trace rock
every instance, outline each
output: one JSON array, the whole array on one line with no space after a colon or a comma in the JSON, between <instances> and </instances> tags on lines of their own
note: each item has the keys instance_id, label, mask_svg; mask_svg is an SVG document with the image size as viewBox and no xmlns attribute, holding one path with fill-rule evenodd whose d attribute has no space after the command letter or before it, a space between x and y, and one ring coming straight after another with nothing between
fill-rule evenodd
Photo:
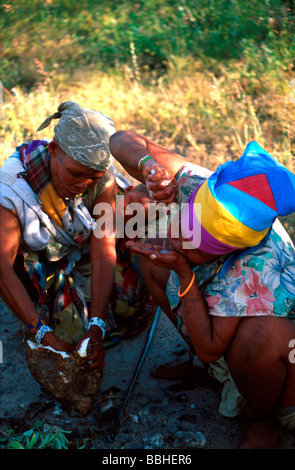
<instances>
[{"instance_id":1,"label":"rock","mask_svg":"<svg viewBox=\"0 0 295 470\"><path fill-rule=\"evenodd\" d=\"M116 412L116 409L112 400L111 397L108 397L108 398L101 401L100 412L100 417L103 421L104 420L114 417Z\"/></svg>"},{"instance_id":2,"label":"rock","mask_svg":"<svg viewBox=\"0 0 295 470\"><path fill-rule=\"evenodd\" d=\"M148 437L144 438L144 442L147 444L144 447L144 449L156 449L163 448L164 444L164 438L162 434L160 433L157 434L151 437Z\"/></svg>"},{"instance_id":3,"label":"rock","mask_svg":"<svg viewBox=\"0 0 295 470\"><path fill-rule=\"evenodd\" d=\"M83 370L81 366L84 361L85 351L86 346L82 344L81 349L82 358L79 352L72 353L68 353L56 351L49 347L35 344L31 341L27 341L26 348L26 354L28 366L31 373L35 380L61 404L65 408L71 412L82 416L89 412L94 400L99 398L102 379L102 373L94 371Z\"/></svg>"},{"instance_id":4,"label":"rock","mask_svg":"<svg viewBox=\"0 0 295 470\"><path fill-rule=\"evenodd\" d=\"M200 431L194 432L181 431L177 431L174 436L174 445L177 449L178 447L185 448L203 448L206 444L206 439L205 435L201 432Z\"/></svg>"},{"instance_id":5,"label":"rock","mask_svg":"<svg viewBox=\"0 0 295 470\"><path fill-rule=\"evenodd\" d=\"M130 421L135 424L138 424L140 421L140 419L138 415L136 414L130 414L129 417Z\"/></svg>"}]
</instances>

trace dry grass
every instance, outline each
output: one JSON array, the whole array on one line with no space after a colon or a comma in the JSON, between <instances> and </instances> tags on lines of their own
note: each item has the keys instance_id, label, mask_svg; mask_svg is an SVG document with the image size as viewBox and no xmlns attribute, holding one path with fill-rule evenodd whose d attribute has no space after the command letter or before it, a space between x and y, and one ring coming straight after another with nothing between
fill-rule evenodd
<instances>
[{"instance_id":1,"label":"dry grass","mask_svg":"<svg viewBox=\"0 0 295 470\"><path fill-rule=\"evenodd\" d=\"M131 129L145 134L170 148L176 148L182 153L212 168L225 160L239 155L250 140L256 140L290 169L295 169L293 156L295 140L294 126L295 106L289 99L291 89L289 85L292 76L286 72L279 77L268 76L251 78L243 76L243 64L239 63L230 69L218 70L218 74L209 73L196 63L187 68L187 61L178 60L177 66L170 66L169 72L165 77L147 85L136 71L136 67L132 70L126 68L125 73L109 75L91 71L81 71L74 77L59 77L59 81L48 81L37 89L27 94L17 87L3 93L1 143L3 148L2 159L20 142L37 137L36 129L46 116L54 112L60 102L68 100L77 101L83 106L98 109L114 119L117 129ZM53 125L48 130L50 136L53 132Z\"/></svg>"},{"instance_id":2,"label":"dry grass","mask_svg":"<svg viewBox=\"0 0 295 470\"><path fill-rule=\"evenodd\" d=\"M29 93L25 93L18 88L3 92L1 144L2 148L0 163L23 141L41 137L52 137L54 125L50 126L47 131L40 136L36 131L41 122L56 110L59 103L69 100L78 102L83 106L100 110L111 117L115 121L117 129L129 129L146 135L167 147L176 150L193 161L213 169L219 164L227 160L240 155L250 140L256 140L268 151L294 172L295 135L294 131L295 105L290 98L292 73L282 72L275 76L271 73L259 77L246 74L243 62L235 63L229 68L218 67L217 73L209 72L198 62L188 65L188 61L174 58L174 65L170 64L168 73L160 79L150 80L147 84L137 68L135 59L132 69L126 67L124 72L109 74L87 70L81 70L71 78L59 76L52 80L49 76L39 88ZM292 220L290 230L294 226Z\"/></svg>"}]
</instances>

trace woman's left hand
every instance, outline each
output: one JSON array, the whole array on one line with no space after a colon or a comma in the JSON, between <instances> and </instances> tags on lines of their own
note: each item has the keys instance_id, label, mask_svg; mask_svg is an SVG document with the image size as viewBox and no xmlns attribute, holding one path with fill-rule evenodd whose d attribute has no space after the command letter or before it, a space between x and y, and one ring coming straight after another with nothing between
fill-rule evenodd
<instances>
[{"instance_id":1,"label":"woman's left hand","mask_svg":"<svg viewBox=\"0 0 295 470\"><path fill-rule=\"evenodd\" d=\"M149 258L155 265L169 269L175 271L179 275L190 271L190 265L188 260L185 256L180 253L176 251L164 250L162 246L147 243L131 241L128 241L126 245L129 249L135 253L142 255Z\"/></svg>"},{"instance_id":2,"label":"woman's left hand","mask_svg":"<svg viewBox=\"0 0 295 470\"><path fill-rule=\"evenodd\" d=\"M84 369L90 370L103 371L105 364L104 360L105 358L105 353L102 342L102 333L100 328L96 325L92 325L91 327L83 336L79 341L76 347L78 351L82 343L85 339L90 338L90 342L91 352L85 359L84 364Z\"/></svg>"}]
</instances>

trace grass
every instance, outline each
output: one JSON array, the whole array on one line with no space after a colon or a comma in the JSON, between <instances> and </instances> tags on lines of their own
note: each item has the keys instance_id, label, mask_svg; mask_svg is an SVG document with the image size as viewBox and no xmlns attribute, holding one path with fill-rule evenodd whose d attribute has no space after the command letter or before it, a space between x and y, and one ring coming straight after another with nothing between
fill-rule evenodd
<instances>
[{"instance_id":1,"label":"grass","mask_svg":"<svg viewBox=\"0 0 295 470\"><path fill-rule=\"evenodd\" d=\"M4 102L2 106L2 158L9 154L21 141L38 137L36 130L42 121L55 111L59 103L68 100L77 101L83 106L97 109L108 115L115 121L117 129L129 129L145 134L166 146L176 150L196 162L213 169L221 162L239 156L250 140L256 140L285 165L292 170L294 166L295 137L294 132L295 106L289 99L291 74L282 71L275 81L271 73L258 77L245 77L244 64L239 62L227 67L219 65L219 73L208 72L200 62L196 61L187 68L187 61L180 58L170 66L164 77L145 84L139 72L135 67L111 74L94 73L90 70L80 70L74 75L57 83L50 80L29 92L25 92L18 86L4 93ZM53 135L54 123L45 132L49 138Z\"/></svg>"},{"instance_id":2,"label":"grass","mask_svg":"<svg viewBox=\"0 0 295 470\"><path fill-rule=\"evenodd\" d=\"M55 111L60 103L67 100L77 101L83 106L100 110L114 119L117 129L129 129L146 135L167 147L177 151L192 161L213 169L222 162L240 156L249 140L255 140L287 167L294 172L295 136L294 126L295 118L295 11L290 0L229 0L180 0L139 0L135 3L127 0L121 2L85 0L19 0L0 5L0 38L2 46L2 58L0 68L2 84L1 130L0 141L2 149L0 163L23 141L41 137L53 137L53 124L40 135L35 131L43 120ZM293 230L293 218L288 227Z\"/></svg>"},{"instance_id":3,"label":"grass","mask_svg":"<svg viewBox=\"0 0 295 470\"><path fill-rule=\"evenodd\" d=\"M6 432L0 430L0 449L43 449L47 448L54 449L68 449L69 442L65 435L65 434L69 434L73 431L68 431L60 430L56 431L52 430L50 426L45 427L41 421L37 421L32 428L20 434L16 434L14 430L10 429Z\"/></svg>"},{"instance_id":4,"label":"grass","mask_svg":"<svg viewBox=\"0 0 295 470\"><path fill-rule=\"evenodd\" d=\"M221 62L249 57L251 70L256 74L259 66L263 69L278 67L287 70L294 57L295 12L292 0L144 0L130 1L102 0L98 2L94 0L20 0L8 2L0 4L0 40L2 48L1 74L5 87L9 89L16 84L28 89L43 81L44 75L58 76L61 69L70 76L79 67L94 67L99 70L119 69L132 66L135 52L140 70L148 76L152 72L157 76L164 75L174 57L182 57L195 60L201 60L209 67L211 60Z\"/></svg>"}]
</instances>

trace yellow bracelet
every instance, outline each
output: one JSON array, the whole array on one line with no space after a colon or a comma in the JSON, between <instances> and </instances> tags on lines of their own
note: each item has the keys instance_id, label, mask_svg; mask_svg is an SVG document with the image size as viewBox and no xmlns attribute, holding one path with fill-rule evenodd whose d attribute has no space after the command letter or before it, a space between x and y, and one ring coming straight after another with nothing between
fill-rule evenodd
<instances>
[{"instance_id":1,"label":"yellow bracelet","mask_svg":"<svg viewBox=\"0 0 295 470\"><path fill-rule=\"evenodd\" d=\"M185 291L181 294L180 291L180 286L178 292L178 296L181 297L185 296L189 291L193 284L195 279L195 272L193 272L193 275L191 280L188 286Z\"/></svg>"}]
</instances>

